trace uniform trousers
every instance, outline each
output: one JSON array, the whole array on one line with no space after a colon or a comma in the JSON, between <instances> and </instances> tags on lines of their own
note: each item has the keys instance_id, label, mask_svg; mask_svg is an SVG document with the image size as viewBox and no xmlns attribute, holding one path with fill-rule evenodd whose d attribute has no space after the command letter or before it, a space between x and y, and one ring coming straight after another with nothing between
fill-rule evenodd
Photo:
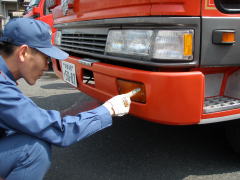
<instances>
[{"instance_id":1,"label":"uniform trousers","mask_svg":"<svg viewBox=\"0 0 240 180\"><path fill-rule=\"evenodd\" d=\"M21 134L15 134L0 138L0 177L6 180L42 180L44 176L47 172L51 164L51 145L46 142L36 138L27 135Z\"/></svg>"}]
</instances>

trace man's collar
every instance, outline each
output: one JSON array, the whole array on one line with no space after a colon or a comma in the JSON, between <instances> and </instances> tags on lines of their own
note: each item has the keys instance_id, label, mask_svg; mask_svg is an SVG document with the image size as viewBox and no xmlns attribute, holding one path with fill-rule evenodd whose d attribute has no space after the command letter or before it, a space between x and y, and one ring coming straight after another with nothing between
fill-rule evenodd
<instances>
[{"instance_id":1,"label":"man's collar","mask_svg":"<svg viewBox=\"0 0 240 180\"><path fill-rule=\"evenodd\" d=\"M1 55L0 57L0 71L2 71L7 77L8 75L9 80L10 78L15 84L16 82L16 81L14 77L10 71L9 70L5 61L2 57Z\"/></svg>"}]
</instances>

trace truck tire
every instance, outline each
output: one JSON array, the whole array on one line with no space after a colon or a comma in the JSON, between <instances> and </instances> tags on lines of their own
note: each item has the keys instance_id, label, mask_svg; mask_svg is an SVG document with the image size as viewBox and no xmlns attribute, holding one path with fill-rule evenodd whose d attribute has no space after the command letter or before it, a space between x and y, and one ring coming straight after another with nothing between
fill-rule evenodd
<instances>
[{"instance_id":1,"label":"truck tire","mask_svg":"<svg viewBox=\"0 0 240 180\"><path fill-rule=\"evenodd\" d=\"M53 67L52 62L51 60L48 64L48 71L53 71Z\"/></svg>"},{"instance_id":2,"label":"truck tire","mask_svg":"<svg viewBox=\"0 0 240 180\"><path fill-rule=\"evenodd\" d=\"M235 152L239 154L240 154L240 124L239 120L235 120L237 121L230 122L229 124L226 124L225 131L227 140L229 143L229 144L233 150Z\"/></svg>"}]
</instances>

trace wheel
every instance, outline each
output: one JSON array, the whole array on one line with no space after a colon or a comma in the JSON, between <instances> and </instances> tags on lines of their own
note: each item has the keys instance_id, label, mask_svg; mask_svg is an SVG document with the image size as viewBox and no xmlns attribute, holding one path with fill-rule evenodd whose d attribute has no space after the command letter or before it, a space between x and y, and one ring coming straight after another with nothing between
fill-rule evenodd
<instances>
[{"instance_id":1,"label":"wheel","mask_svg":"<svg viewBox=\"0 0 240 180\"><path fill-rule=\"evenodd\" d=\"M230 123L226 125L225 129L226 137L229 143L229 144L236 153L240 154L240 122L239 122L240 120L235 120L237 121L230 122Z\"/></svg>"},{"instance_id":2,"label":"wheel","mask_svg":"<svg viewBox=\"0 0 240 180\"><path fill-rule=\"evenodd\" d=\"M49 71L53 71L52 62L51 60L48 64L48 69Z\"/></svg>"}]
</instances>

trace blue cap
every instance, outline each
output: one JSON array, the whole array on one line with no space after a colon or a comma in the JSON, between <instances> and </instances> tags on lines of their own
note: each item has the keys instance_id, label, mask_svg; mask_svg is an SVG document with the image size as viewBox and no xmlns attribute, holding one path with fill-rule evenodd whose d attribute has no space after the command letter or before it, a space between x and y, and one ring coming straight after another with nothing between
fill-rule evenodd
<instances>
[{"instance_id":1,"label":"blue cap","mask_svg":"<svg viewBox=\"0 0 240 180\"><path fill-rule=\"evenodd\" d=\"M66 59L69 55L67 53L52 45L51 41L52 37L51 36L52 32L50 26L47 24L41 21L29 18L17 18L9 21L6 25L3 32L3 36L1 38L0 36L0 41L7 42L18 46L23 45L27 45L32 48L34 48L48 56L49 56L56 59L62 60Z\"/></svg>"}]
</instances>

